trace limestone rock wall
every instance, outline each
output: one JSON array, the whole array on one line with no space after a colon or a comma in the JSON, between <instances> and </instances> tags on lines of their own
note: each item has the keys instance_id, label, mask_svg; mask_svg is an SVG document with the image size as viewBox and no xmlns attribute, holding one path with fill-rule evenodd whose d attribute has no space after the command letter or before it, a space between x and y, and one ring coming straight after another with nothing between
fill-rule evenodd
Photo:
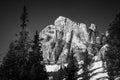
<instances>
[{"instance_id":1,"label":"limestone rock wall","mask_svg":"<svg viewBox=\"0 0 120 80\"><path fill-rule=\"evenodd\" d=\"M89 48L90 44L94 44L96 42L100 42L99 39L96 41L96 28L95 24L91 24L91 25L92 26L88 27L83 23L77 23L65 17L61 16L59 17L55 20L54 25L49 25L40 32L40 38L43 38L42 44L43 56L46 63L54 64L59 63L57 64L62 63L67 63L68 57L68 55L71 55L71 50L73 50L74 54L74 58L75 56L78 62L82 60L83 59L84 59L83 53L84 53L87 49L92 56L92 53L90 53L91 50Z\"/></svg>"}]
</instances>

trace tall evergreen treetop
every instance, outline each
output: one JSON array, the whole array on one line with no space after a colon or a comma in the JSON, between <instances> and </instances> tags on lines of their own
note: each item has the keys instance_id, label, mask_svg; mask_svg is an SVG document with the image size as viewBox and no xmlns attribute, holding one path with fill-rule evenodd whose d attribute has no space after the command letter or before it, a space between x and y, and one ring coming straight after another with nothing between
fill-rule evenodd
<instances>
[{"instance_id":1,"label":"tall evergreen treetop","mask_svg":"<svg viewBox=\"0 0 120 80\"><path fill-rule=\"evenodd\" d=\"M26 18L28 18L28 15L27 10L25 5L23 8L23 12L20 18L22 22L21 26L23 30L26 28L27 24L26 23L30 21Z\"/></svg>"},{"instance_id":2,"label":"tall evergreen treetop","mask_svg":"<svg viewBox=\"0 0 120 80\"><path fill-rule=\"evenodd\" d=\"M3 60L2 65L2 70L1 72L3 76L3 79L1 80L29 80L28 77L29 79L28 73L29 75L29 71L27 66L28 62L28 58L29 50L31 46L29 43L29 34L28 36L29 32L26 29L27 25L26 25L28 21L28 15L26 7L24 5L23 12L21 18L22 23L21 26L22 29L21 30L17 35L18 38L13 42L11 43L8 51L6 55Z\"/></svg>"},{"instance_id":3,"label":"tall evergreen treetop","mask_svg":"<svg viewBox=\"0 0 120 80\"><path fill-rule=\"evenodd\" d=\"M37 63L41 63L39 62L43 60L41 48L41 43L40 43L38 31L36 31L36 35L35 33L33 43L32 47L32 51L30 53L30 61L31 59L34 64Z\"/></svg>"},{"instance_id":4,"label":"tall evergreen treetop","mask_svg":"<svg viewBox=\"0 0 120 80\"><path fill-rule=\"evenodd\" d=\"M19 38L18 42L21 43L25 44L26 43L30 40L29 37L29 33L26 29L27 25L27 23L29 20L28 19L28 15L27 10L25 5L23 8L23 12L20 18L22 23L20 26L21 26L21 30L18 35L19 37Z\"/></svg>"},{"instance_id":5,"label":"tall evergreen treetop","mask_svg":"<svg viewBox=\"0 0 120 80\"><path fill-rule=\"evenodd\" d=\"M39 38L39 34L37 30L36 33L34 37L34 42L33 40L34 46L32 48L34 51L39 50L40 51L41 46Z\"/></svg>"}]
</instances>

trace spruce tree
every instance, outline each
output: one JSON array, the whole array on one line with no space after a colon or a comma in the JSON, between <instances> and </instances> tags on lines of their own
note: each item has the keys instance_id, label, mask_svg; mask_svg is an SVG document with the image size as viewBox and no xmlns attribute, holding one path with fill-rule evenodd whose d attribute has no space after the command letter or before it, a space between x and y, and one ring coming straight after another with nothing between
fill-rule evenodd
<instances>
[{"instance_id":1,"label":"spruce tree","mask_svg":"<svg viewBox=\"0 0 120 80\"><path fill-rule=\"evenodd\" d=\"M110 78L110 80L114 80L115 78L119 76L120 78L120 63L119 65L120 61L120 57L119 59L120 55L120 13L118 14L117 14L114 20L110 25L110 28L108 30L109 34L107 38L107 44L109 45L108 49L106 53L106 62L107 66L106 64L107 68L106 67L108 74Z\"/></svg>"},{"instance_id":2,"label":"spruce tree","mask_svg":"<svg viewBox=\"0 0 120 80\"><path fill-rule=\"evenodd\" d=\"M77 80L77 75L78 67L76 63L76 61L74 57L73 51L70 52L72 53L68 56L69 58L69 59L67 67L66 66L64 70L65 74L65 79L68 80Z\"/></svg>"},{"instance_id":3,"label":"spruce tree","mask_svg":"<svg viewBox=\"0 0 120 80\"><path fill-rule=\"evenodd\" d=\"M12 42L9 47L8 53L6 55L3 59L3 61L1 67L1 71L2 79L0 80L10 80L8 79L12 80L16 80L18 78L19 74L18 75L19 71L17 65L17 56L15 50L15 44Z\"/></svg>"},{"instance_id":4,"label":"spruce tree","mask_svg":"<svg viewBox=\"0 0 120 80\"><path fill-rule=\"evenodd\" d=\"M27 67L28 57L29 51L31 44L30 43L31 41L29 36L29 32L27 30L28 15L27 10L25 5L23 8L23 12L20 18L22 23L20 26L21 28L21 30L18 35L18 40L17 38L16 43L17 45L15 51L16 49L16 54L18 55L18 59L17 62L18 60L18 64L20 71L20 79L22 79L23 80L28 78L28 74Z\"/></svg>"},{"instance_id":5,"label":"spruce tree","mask_svg":"<svg viewBox=\"0 0 120 80\"><path fill-rule=\"evenodd\" d=\"M32 80L47 80L48 79L48 75L46 71L45 70L45 66L43 62L43 54L42 49L41 45L42 47L40 40L39 39L39 35L37 30L36 33L34 37L33 45L32 46L32 50L29 55L29 58L31 66L31 74L30 72L31 76L30 74Z\"/></svg>"},{"instance_id":6,"label":"spruce tree","mask_svg":"<svg viewBox=\"0 0 120 80\"><path fill-rule=\"evenodd\" d=\"M28 71L26 70L27 68L26 69L28 57L30 45L29 33L26 29L27 24L26 24L28 21L27 16L28 18L28 15L26 7L24 5L23 9L23 13L21 17L22 24L21 25L21 30L17 36L18 38L10 44L10 48L6 56L4 57L2 67L3 69L2 70L4 75L7 79L14 80L26 80L28 76L27 73L28 75Z\"/></svg>"}]
</instances>

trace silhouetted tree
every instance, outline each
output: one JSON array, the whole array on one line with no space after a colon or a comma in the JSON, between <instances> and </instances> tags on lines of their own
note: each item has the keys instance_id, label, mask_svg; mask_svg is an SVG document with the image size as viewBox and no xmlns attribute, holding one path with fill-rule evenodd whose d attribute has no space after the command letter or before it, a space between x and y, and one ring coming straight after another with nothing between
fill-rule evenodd
<instances>
[{"instance_id":1,"label":"silhouetted tree","mask_svg":"<svg viewBox=\"0 0 120 80\"><path fill-rule=\"evenodd\" d=\"M33 47L32 45L32 50L29 55L29 58L31 66L31 74L30 72L31 75L30 76L32 80L47 80L48 79L48 75L46 71L45 70L45 66L43 62L43 54L42 49L41 45L42 47L40 40L39 41L39 36L38 31L36 31L36 35L34 36Z\"/></svg>"},{"instance_id":2,"label":"silhouetted tree","mask_svg":"<svg viewBox=\"0 0 120 80\"><path fill-rule=\"evenodd\" d=\"M28 16L26 15L28 15L26 7L24 5L23 9L23 13L21 17L22 25L21 23L21 28L22 28L18 35L16 36L18 37L15 41L10 44L10 48L7 54L4 58L3 60L2 69L4 77L8 79L9 80L26 80L28 76L27 73L28 75L27 69L26 71L27 67L26 69L27 64L29 51L30 47L30 42L31 40L29 38L29 33L26 29L26 25L27 27L26 22L28 21L27 18Z\"/></svg>"},{"instance_id":3,"label":"silhouetted tree","mask_svg":"<svg viewBox=\"0 0 120 80\"><path fill-rule=\"evenodd\" d=\"M110 78L110 80L114 80L115 78L119 76L120 78L120 13L118 14L117 14L114 20L110 25L110 28L108 30L109 34L107 38L107 44L109 45L108 49L106 53L107 53L106 56L106 62L107 66L106 64L107 68L108 74Z\"/></svg>"},{"instance_id":4,"label":"silhouetted tree","mask_svg":"<svg viewBox=\"0 0 120 80\"><path fill-rule=\"evenodd\" d=\"M8 52L4 58L3 57L3 61L1 67L2 79L0 80L7 80L11 79L12 80L16 80L18 78L19 74L18 75L19 71L17 65L17 56L15 50L15 44L12 42L10 45Z\"/></svg>"},{"instance_id":5,"label":"silhouetted tree","mask_svg":"<svg viewBox=\"0 0 120 80\"><path fill-rule=\"evenodd\" d=\"M64 73L66 80L77 80L77 72L79 69L76 63L76 59L74 57L73 51L71 51L71 54L69 56L69 61L67 67L65 67L64 72L65 70L65 75Z\"/></svg>"},{"instance_id":6,"label":"silhouetted tree","mask_svg":"<svg viewBox=\"0 0 120 80\"><path fill-rule=\"evenodd\" d=\"M25 5L23 8L23 12L21 16L21 20L22 22L21 26L21 30L17 36L18 36L18 40L17 38L16 43L17 45L15 49L16 51L17 56L18 54L18 58L17 62L18 60L18 64L20 71L20 79L24 80L25 79L26 80L28 77L27 65L28 59L29 50L31 46L30 42L31 42L29 35L29 31L28 33L26 26L27 27L28 18L27 20L28 16L27 10Z\"/></svg>"}]
</instances>

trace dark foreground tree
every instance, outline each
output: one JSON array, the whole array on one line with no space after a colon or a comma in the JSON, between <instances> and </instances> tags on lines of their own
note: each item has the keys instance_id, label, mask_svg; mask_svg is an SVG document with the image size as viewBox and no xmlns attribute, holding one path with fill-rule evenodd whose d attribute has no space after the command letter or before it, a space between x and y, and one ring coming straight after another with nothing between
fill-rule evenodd
<instances>
[{"instance_id":1,"label":"dark foreground tree","mask_svg":"<svg viewBox=\"0 0 120 80\"><path fill-rule=\"evenodd\" d=\"M77 62L73 55L74 55L73 52L73 50L69 56L69 61L67 67L65 67L64 71L65 75L64 73L65 77L65 79L68 80L77 80L77 72L79 69L76 63L77 63Z\"/></svg>"},{"instance_id":2,"label":"dark foreground tree","mask_svg":"<svg viewBox=\"0 0 120 80\"><path fill-rule=\"evenodd\" d=\"M24 5L23 12L23 13L21 17L22 24L21 25L21 30L17 35L17 39L10 44L10 47L8 52L6 56L4 57L3 62L1 68L2 66L2 71L4 78L3 80L26 80L28 77L28 71L26 69L28 58L28 56L30 45L29 33L26 29L27 24L26 26L26 24L28 20L27 19L28 16L26 15L28 14L25 6Z\"/></svg>"},{"instance_id":3,"label":"dark foreground tree","mask_svg":"<svg viewBox=\"0 0 120 80\"><path fill-rule=\"evenodd\" d=\"M31 70L30 74L31 80L47 80L48 79L48 75L45 69L45 66L43 62L43 54L41 46L41 43L39 39L39 35L37 31L36 30L36 35L34 36L33 47L32 45L32 50L29 55L29 60L31 68Z\"/></svg>"},{"instance_id":4,"label":"dark foreground tree","mask_svg":"<svg viewBox=\"0 0 120 80\"><path fill-rule=\"evenodd\" d=\"M117 14L114 20L110 25L110 28L108 30L109 34L107 38L107 44L109 45L108 49L106 53L107 53L106 56L107 69L109 77L110 77L110 80L113 80L119 76L120 78L120 13L118 14Z\"/></svg>"},{"instance_id":5,"label":"dark foreground tree","mask_svg":"<svg viewBox=\"0 0 120 80\"><path fill-rule=\"evenodd\" d=\"M11 43L7 54L6 55L3 59L3 61L1 67L1 80L10 80L8 79L14 80L18 79L19 73L18 75L19 72L17 64L17 56L14 49L15 49L15 44L13 43Z\"/></svg>"},{"instance_id":6,"label":"dark foreground tree","mask_svg":"<svg viewBox=\"0 0 120 80\"><path fill-rule=\"evenodd\" d=\"M31 40L29 36L29 32L27 30L28 14L27 11L26 6L23 7L23 12L20 19L21 19L22 24L20 25L21 29L21 30L17 36L18 38L16 41L16 45L15 50L18 57L17 61L18 67L19 71L20 69L19 75L19 79L21 80L25 80L29 78L28 75L29 71L27 69L28 56L31 45Z\"/></svg>"}]
</instances>

